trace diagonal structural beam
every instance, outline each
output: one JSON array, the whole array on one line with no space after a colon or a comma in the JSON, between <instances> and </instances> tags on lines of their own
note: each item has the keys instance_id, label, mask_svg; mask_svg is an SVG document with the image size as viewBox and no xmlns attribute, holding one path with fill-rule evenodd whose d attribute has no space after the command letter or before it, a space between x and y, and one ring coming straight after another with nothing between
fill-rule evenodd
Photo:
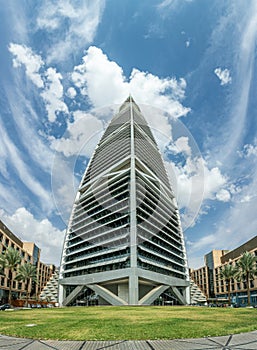
<instances>
[{"instance_id":1,"label":"diagonal structural beam","mask_svg":"<svg viewBox=\"0 0 257 350\"><path fill-rule=\"evenodd\" d=\"M151 305L163 292L169 288L171 287L166 285L161 285L156 287L149 292L143 297L139 300L139 305Z\"/></svg>"},{"instance_id":2,"label":"diagonal structural beam","mask_svg":"<svg viewBox=\"0 0 257 350\"><path fill-rule=\"evenodd\" d=\"M181 294L177 287L171 286L171 288L174 294L181 303L183 305L187 304L186 301L186 297L185 299L184 295Z\"/></svg>"},{"instance_id":3,"label":"diagonal structural beam","mask_svg":"<svg viewBox=\"0 0 257 350\"><path fill-rule=\"evenodd\" d=\"M94 284L87 285L87 287L92 290L101 297L112 305L118 306L121 305L128 305L128 303L107 289L99 285L95 284Z\"/></svg>"},{"instance_id":4,"label":"diagonal structural beam","mask_svg":"<svg viewBox=\"0 0 257 350\"><path fill-rule=\"evenodd\" d=\"M76 287L63 301L63 306L67 306L68 305L72 302L74 301L74 300L85 287L84 285L80 285Z\"/></svg>"}]
</instances>

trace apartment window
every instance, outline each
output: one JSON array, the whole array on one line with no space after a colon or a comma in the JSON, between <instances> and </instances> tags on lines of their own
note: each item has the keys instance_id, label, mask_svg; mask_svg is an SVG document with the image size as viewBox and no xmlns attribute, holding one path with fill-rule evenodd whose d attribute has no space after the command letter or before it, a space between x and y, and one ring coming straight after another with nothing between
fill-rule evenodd
<instances>
[{"instance_id":1,"label":"apartment window","mask_svg":"<svg viewBox=\"0 0 257 350\"><path fill-rule=\"evenodd\" d=\"M8 247L9 243L9 238L8 240L6 237L5 242L6 247Z\"/></svg>"}]
</instances>

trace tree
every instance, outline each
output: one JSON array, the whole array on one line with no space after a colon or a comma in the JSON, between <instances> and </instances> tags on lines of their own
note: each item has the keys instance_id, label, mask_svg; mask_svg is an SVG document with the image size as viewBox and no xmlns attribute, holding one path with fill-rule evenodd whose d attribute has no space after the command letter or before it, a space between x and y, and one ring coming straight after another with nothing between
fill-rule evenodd
<instances>
[{"instance_id":1,"label":"tree","mask_svg":"<svg viewBox=\"0 0 257 350\"><path fill-rule=\"evenodd\" d=\"M28 304L28 298L31 290L31 286L32 282L37 282L37 270L36 266L31 264L32 263L25 263L18 268L18 271L16 276L16 280L21 281L23 281L25 284L26 296L26 307Z\"/></svg>"},{"instance_id":2,"label":"tree","mask_svg":"<svg viewBox=\"0 0 257 350\"><path fill-rule=\"evenodd\" d=\"M228 288L228 295L229 305L231 305L231 280L237 277L238 273L238 269L237 266L229 265L231 264L226 264L223 268L220 273L220 277L225 280L226 283Z\"/></svg>"},{"instance_id":3,"label":"tree","mask_svg":"<svg viewBox=\"0 0 257 350\"><path fill-rule=\"evenodd\" d=\"M8 269L7 280L8 278L9 286L8 301L11 305L12 293L12 287L14 278L13 277L13 273L17 270L17 266L19 265L21 261L21 257L19 252L12 248L8 248L5 252L1 254L0 259L0 266L2 266L2 271L4 271L4 269Z\"/></svg>"},{"instance_id":4,"label":"tree","mask_svg":"<svg viewBox=\"0 0 257 350\"><path fill-rule=\"evenodd\" d=\"M252 254L246 251L237 262L237 266L239 270L239 277L240 279L245 281L246 282L247 290L248 306L250 306L250 282L252 278L253 280L255 276L257 276L256 262L257 258Z\"/></svg>"}]
</instances>

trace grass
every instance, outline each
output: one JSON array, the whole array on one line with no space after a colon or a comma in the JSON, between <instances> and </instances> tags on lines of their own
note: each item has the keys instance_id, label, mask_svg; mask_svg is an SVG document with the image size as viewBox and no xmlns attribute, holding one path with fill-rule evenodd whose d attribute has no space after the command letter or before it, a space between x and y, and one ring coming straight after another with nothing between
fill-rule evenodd
<instances>
[{"instance_id":1,"label":"grass","mask_svg":"<svg viewBox=\"0 0 257 350\"><path fill-rule=\"evenodd\" d=\"M199 337L216 336L246 332L256 330L257 320L257 309L239 308L240 309L226 308L184 307L157 307L76 307L49 309L41 309L6 311L0 313L0 333L13 336L43 339L76 340L130 340L163 339L196 338Z\"/></svg>"}]
</instances>

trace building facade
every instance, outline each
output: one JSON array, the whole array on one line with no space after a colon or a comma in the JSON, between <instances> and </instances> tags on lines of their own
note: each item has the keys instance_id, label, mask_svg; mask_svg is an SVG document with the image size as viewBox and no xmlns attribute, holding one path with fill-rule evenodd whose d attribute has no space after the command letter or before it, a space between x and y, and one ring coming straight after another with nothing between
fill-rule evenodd
<instances>
[{"instance_id":1,"label":"building facade","mask_svg":"<svg viewBox=\"0 0 257 350\"><path fill-rule=\"evenodd\" d=\"M216 267L220 265L221 261L221 257L229 250L212 250L212 251L205 255L204 257L205 265L207 268L208 277L207 281L208 285L208 297L211 298L215 297L215 291L214 272Z\"/></svg>"},{"instance_id":2,"label":"building facade","mask_svg":"<svg viewBox=\"0 0 257 350\"><path fill-rule=\"evenodd\" d=\"M86 170L78 190L65 238L60 269L59 290L59 304L64 305L71 305L80 300L94 298L101 304L124 305L150 305L160 298L172 299L176 303L185 304L189 302L189 277L184 240L178 209L161 156L151 131L139 108L130 96L120 108L118 113L114 116L95 150Z\"/></svg>"},{"instance_id":3,"label":"building facade","mask_svg":"<svg viewBox=\"0 0 257 350\"><path fill-rule=\"evenodd\" d=\"M240 246L229 252L223 255L220 260L221 264L215 268L214 272L215 288L215 294L216 298L220 299L228 297L228 286L224 280L220 278L220 274L221 270L226 264L235 265L245 251L249 252L257 257L257 236L256 236ZM232 303L242 306L247 305L247 290L246 281L242 280L241 282L235 279L231 281L231 297ZM257 305L257 277L250 281L250 285L251 305Z\"/></svg>"},{"instance_id":4,"label":"building facade","mask_svg":"<svg viewBox=\"0 0 257 350\"><path fill-rule=\"evenodd\" d=\"M207 299L211 298L210 297L209 275L209 270L207 266L206 266L201 267L201 268L193 270L194 269L190 269L190 275L191 279L200 289Z\"/></svg>"},{"instance_id":5,"label":"building facade","mask_svg":"<svg viewBox=\"0 0 257 350\"><path fill-rule=\"evenodd\" d=\"M32 242L24 242L11 232L5 224L0 220L0 253L4 253L8 248L12 248L16 250L20 253L21 259L21 264L27 263L31 263L37 267L37 283L32 283L31 296L37 298L45 285L50 278L55 269L54 265L47 265L41 262L40 261L40 249ZM4 302L7 301L9 288L8 272L6 268L5 276L0 276L0 301ZM13 298L19 299L26 294L25 286L24 282L13 280L12 292ZM14 276L15 278L15 271Z\"/></svg>"},{"instance_id":6,"label":"building facade","mask_svg":"<svg viewBox=\"0 0 257 350\"><path fill-rule=\"evenodd\" d=\"M231 251L227 250L214 250L204 256L205 266L194 270L190 270L190 275L192 279L199 287L206 296L209 303L215 302L216 303L224 303L228 302L228 286L225 281L221 276L221 272L226 264L235 265L242 255L246 250L257 257L257 236ZM236 279L231 280L231 299L232 303L242 306L247 305L247 290L245 281L239 281ZM257 277L251 281L251 305L257 305Z\"/></svg>"}]
</instances>

